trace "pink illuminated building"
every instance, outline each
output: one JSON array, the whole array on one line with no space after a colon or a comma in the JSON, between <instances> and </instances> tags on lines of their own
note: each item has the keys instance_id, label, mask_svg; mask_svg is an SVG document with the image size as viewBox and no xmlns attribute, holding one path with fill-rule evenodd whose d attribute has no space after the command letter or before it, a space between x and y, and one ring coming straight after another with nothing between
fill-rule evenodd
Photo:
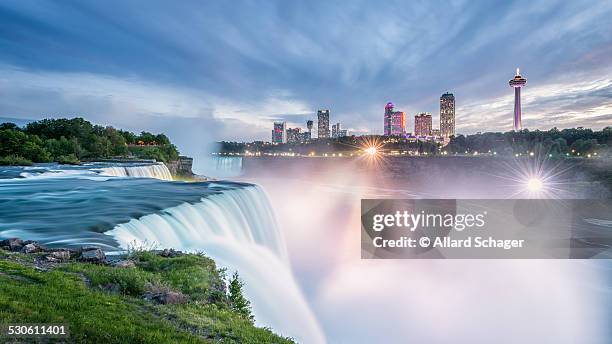
<instances>
[{"instance_id":1,"label":"pink illuminated building","mask_svg":"<svg viewBox=\"0 0 612 344\"><path fill-rule=\"evenodd\" d=\"M405 136L406 120L406 116L405 112L398 111L394 111L394 103L388 102L385 107L384 120L384 136Z\"/></svg>"}]
</instances>

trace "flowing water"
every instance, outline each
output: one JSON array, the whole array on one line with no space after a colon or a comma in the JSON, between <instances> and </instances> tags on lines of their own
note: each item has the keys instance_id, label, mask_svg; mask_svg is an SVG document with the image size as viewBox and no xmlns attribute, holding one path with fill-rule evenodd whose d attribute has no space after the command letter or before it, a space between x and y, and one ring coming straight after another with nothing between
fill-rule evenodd
<instances>
[{"instance_id":1,"label":"flowing water","mask_svg":"<svg viewBox=\"0 0 612 344\"><path fill-rule=\"evenodd\" d=\"M95 163L85 166L65 166L50 164L27 167L4 167L0 171L0 238L18 237L38 241L47 246L58 247L98 246L108 251L119 251L127 249L129 245L203 252L216 260L219 266L238 271L246 283L245 294L252 302L257 325L270 327L281 334L294 337L305 343L322 343L324 339L318 324L294 279L284 240L267 197L261 188L252 184L223 181L215 182L168 182L173 178L163 164L111 164Z\"/></svg>"}]
</instances>

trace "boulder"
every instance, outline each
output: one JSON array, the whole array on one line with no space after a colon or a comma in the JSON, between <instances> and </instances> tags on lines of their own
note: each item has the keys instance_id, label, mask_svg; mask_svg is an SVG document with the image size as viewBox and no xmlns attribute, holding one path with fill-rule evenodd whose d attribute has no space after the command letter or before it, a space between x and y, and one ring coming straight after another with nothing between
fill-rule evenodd
<instances>
[{"instance_id":1,"label":"boulder","mask_svg":"<svg viewBox=\"0 0 612 344\"><path fill-rule=\"evenodd\" d=\"M9 238L11 239L7 239L0 241L0 247L6 248L7 249L11 251L21 251L21 250L24 245L24 241L18 238Z\"/></svg>"},{"instance_id":2,"label":"boulder","mask_svg":"<svg viewBox=\"0 0 612 344\"><path fill-rule=\"evenodd\" d=\"M55 251L50 253L47 257L47 259L52 258L57 261L61 261L66 262L64 261L69 261L71 257L71 255L70 251L65 250L61 250L59 251Z\"/></svg>"},{"instance_id":3,"label":"boulder","mask_svg":"<svg viewBox=\"0 0 612 344\"><path fill-rule=\"evenodd\" d=\"M60 261L58 259L51 256L46 256L45 258L48 263L59 263Z\"/></svg>"},{"instance_id":4,"label":"boulder","mask_svg":"<svg viewBox=\"0 0 612 344\"><path fill-rule=\"evenodd\" d=\"M33 243L29 243L29 244L24 245L21 250L21 252L26 253L26 254L38 252L40 249L40 247Z\"/></svg>"},{"instance_id":5,"label":"boulder","mask_svg":"<svg viewBox=\"0 0 612 344\"><path fill-rule=\"evenodd\" d=\"M170 291L166 291L161 293L153 295L152 295L151 299L161 304L183 304L187 302L187 296L179 292Z\"/></svg>"},{"instance_id":6,"label":"boulder","mask_svg":"<svg viewBox=\"0 0 612 344\"><path fill-rule=\"evenodd\" d=\"M105 262L106 258L105 254L104 253L101 249L97 248L86 248L88 249L83 249L79 257L79 260L87 262L97 263L101 263Z\"/></svg>"}]
</instances>

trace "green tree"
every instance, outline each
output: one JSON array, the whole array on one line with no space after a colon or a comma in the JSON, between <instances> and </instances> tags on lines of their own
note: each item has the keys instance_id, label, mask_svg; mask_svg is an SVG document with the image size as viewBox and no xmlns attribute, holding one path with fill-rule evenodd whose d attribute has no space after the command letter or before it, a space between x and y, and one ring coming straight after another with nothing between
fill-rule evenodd
<instances>
[{"instance_id":1,"label":"green tree","mask_svg":"<svg viewBox=\"0 0 612 344\"><path fill-rule=\"evenodd\" d=\"M230 302L231 309L246 319L250 320L252 322L254 321L254 317L252 313L250 301L245 298L243 294L243 290L244 282L240 278L237 272L234 272L230 280L228 289L229 293L228 297Z\"/></svg>"},{"instance_id":2,"label":"green tree","mask_svg":"<svg viewBox=\"0 0 612 344\"><path fill-rule=\"evenodd\" d=\"M142 141L146 144L156 144L156 136L151 133L144 131L143 131L137 139L138 141Z\"/></svg>"}]
</instances>

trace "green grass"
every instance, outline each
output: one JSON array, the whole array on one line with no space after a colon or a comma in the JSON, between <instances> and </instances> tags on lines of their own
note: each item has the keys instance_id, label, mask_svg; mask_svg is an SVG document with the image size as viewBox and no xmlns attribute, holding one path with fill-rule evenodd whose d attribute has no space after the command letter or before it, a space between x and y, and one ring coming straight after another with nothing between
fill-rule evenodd
<instances>
[{"instance_id":1,"label":"green grass","mask_svg":"<svg viewBox=\"0 0 612 344\"><path fill-rule=\"evenodd\" d=\"M137 263L136 268L120 268L76 262L64 263L49 271L39 271L35 269L31 255L11 253L0 250L0 323L68 323L72 342L101 343L290 343L293 341L278 336L268 329L259 328L229 309L222 285L222 272L218 271L214 261L202 255L189 254L171 258L165 258L149 252L137 252L132 255ZM161 286L167 290L178 291L188 296L188 303L177 305L163 305L144 300L143 296L152 286ZM111 284L116 288L104 288Z\"/></svg>"},{"instance_id":2,"label":"green grass","mask_svg":"<svg viewBox=\"0 0 612 344\"><path fill-rule=\"evenodd\" d=\"M224 343L295 343L291 338L281 338L275 334L270 329L262 328L254 328L248 320L241 317L236 317L235 314L227 309L219 308L214 305L203 308L193 304L185 304L181 305L174 305L167 307L158 306L159 312L173 318L180 326L189 328L194 332Z\"/></svg>"}]
</instances>

